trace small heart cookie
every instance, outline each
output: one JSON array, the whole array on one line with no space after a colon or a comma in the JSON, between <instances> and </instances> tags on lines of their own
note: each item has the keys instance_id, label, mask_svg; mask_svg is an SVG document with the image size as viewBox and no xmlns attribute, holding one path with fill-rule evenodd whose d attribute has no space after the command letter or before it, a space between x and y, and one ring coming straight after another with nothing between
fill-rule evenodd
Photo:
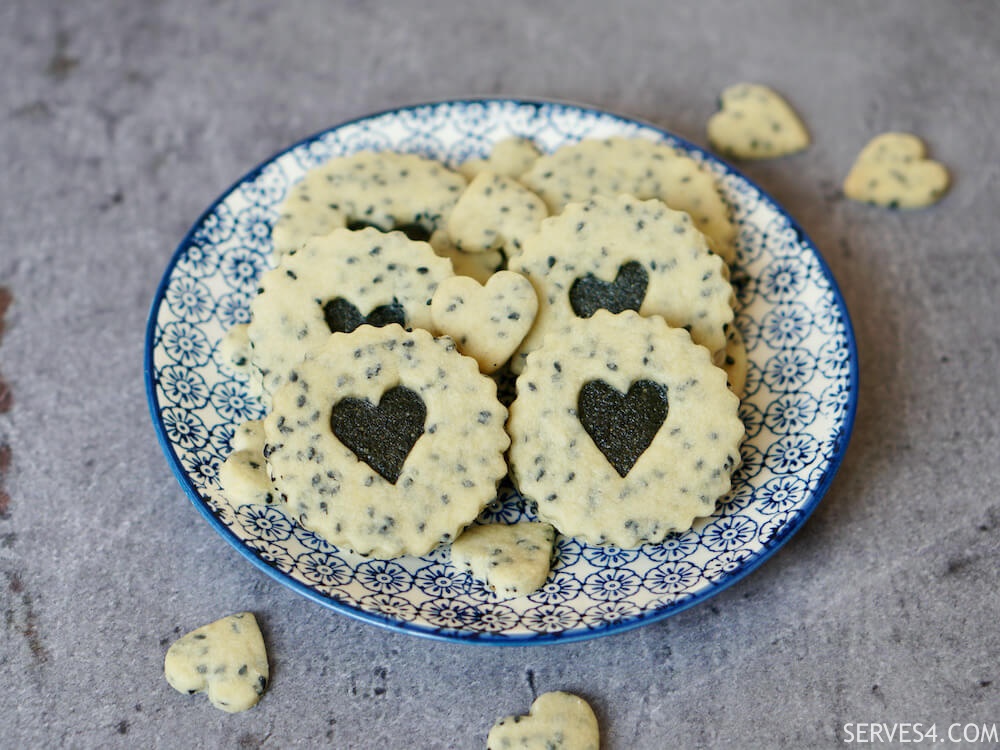
<instances>
[{"instance_id":1,"label":"small heart cookie","mask_svg":"<svg viewBox=\"0 0 1000 750\"><path fill-rule=\"evenodd\" d=\"M533 324L538 308L537 294L530 281L520 274L509 271L499 271L490 277L484 287L470 277L456 276L443 279L436 289L431 302L431 316L437 332L452 337L461 352L477 360L483 373L492 373L505 363L521 343Z\"/></svg>"},{"instance_id":2,"label":"small heart cookie","mask_svg":"<svg viewBox=\"0 0 1000 750\"><path fill-rule=\"evenodd\" d=\"M949 184L949 173L943 165L926 157L926 149L922 140L915 135L897 132L890 132L876 136L861 151L843 184L844 194L850 199L889 208L922 208L937 202L945 193Z\"/></svg>"},{"instance_id":3,"label":"small heart cookie","mask_svg":"<svg viewBox=\"0 0 1000 750\"><path fill-rule=\"evenodd\" d=\"M707 125L708 139L714 149L740 159L761 159L785 156L805 149L810 143L809 133L796 113L782 97L768 87L759 84L741 83L726 88L720 98L720 110L709 119Z\"/></svg>"},{"instance_id":4,"label":"small heart cookie","mask_svg":"<svg viewBox=\"0 0 1000 750\"><path fill-rule=\"evenodd\" d=\"M599 727L596 717L588 704L577 696L563 692L549 692L538 697L534 702L527 716L509 716L498 721L490 730L487 740L487 750L511 750L518 748L525 750L599 750Z\"/></svg>"},{"instance_id":5,"label":"small heart cookie","mask_svg":"<svg viewBox=\"0 0 1000 750\"><path fill-rule=\"evenodd\" d=\"M514 179L489 171L483 171L473 179L456 204L447 220L447 231L456 247L466 252L475 253L505 248L510 256L520 250L525 237L535 231L542 220L548 216L547 206L541 198Z\"/></svg>"},{"instance_id":6,"label":"small heart cookie","mask_svg":"<svg viewBox=\"0 0 1000 750\"><path fill-rule=\"evenodd\" d=\"M554 528L546 523L526 521L508 525L496 523L470 526L452 543L450 552L452 563L459 569L469 572L472 577L485 583L489 589L503 596L529 595L543 586L550 570L555 534Z\"/></svg>"},{"instance_id":7,"label":"small heart cookie","mask_svg":"<svg viewBox=\"0 0 1000 750\"><path fill-rule=\"evenodd\" d=\"M234 614L194 630L173 643L166 654L164 665L165 676L170 685L180 692L190 694L206 692L212 705L224 711L232 713L244 711L257 703L267 684L269 671L264 641L254 615L248 612Z\"/></svg>"}]
</instances>

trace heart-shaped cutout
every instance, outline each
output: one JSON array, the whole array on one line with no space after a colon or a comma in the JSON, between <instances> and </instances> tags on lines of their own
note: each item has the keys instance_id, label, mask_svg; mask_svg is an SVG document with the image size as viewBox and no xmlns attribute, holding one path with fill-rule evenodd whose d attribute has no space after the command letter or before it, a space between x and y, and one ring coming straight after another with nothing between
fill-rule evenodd
<instances>
[{"instance_id":1,"label":"heart-shaped cutout","mask_svg":"<svg viewBox=\"0 0 1000 750\"><path fill-rule=\"evenodd\" d=\"M721 153L741 159L763 159L784 156L803 150L810 144L810 136L801 120L789 104L778 94L770 88L758 84L740 83L726 88L720 96L720 110L710 117L707 124L707 136L713 148Z\"/></svg>"},{"instance_id":2,"label":"heart-shaped cutout","mask_svg":"<svg viewBox=\"0 0 1000 750\"><path fill-rule=\"evenodd\" d=\"M254 615L248 611L226 617L197 629L179 639L168 649L164 662L164 674L170 685L180 692L191 694L206 692L211 703L222 710L232 713L245 710L256 704L267 685L269 670L264 641Z\"/></svg>"},{"instance_id":3,"label":"heart-shaped cutout","mask_svg":"<svg viewBox=\"0 0 1000 750\"><path fill-rule=\"evenodd\" d=\"M366 316L361 313L353 303L342 297L337 297L325 303L323 307L325 320L332 333L344 332L349 333L364 324L380 327L393 323L406 327L406 316L405 311L398 301L376 307Z\"/></svg>"},{"instance_id":4,"label":"heart-shaped cutout","mask_svg":"<svg viewBox=\"0 0 1000 750\"><path fill-rule=\"evenodd\" d=\"M632 382L627 393L623 394L603 380L593 380L583 384L578 397L577 417L586 431L601 452L621 477L625 477L642 454L649 446L667 417L669 405L666 386L646 379Z\"/></svg>"},{"instance_id":5,"label":"heart-shaped cutout","mask_svg":"<svg viewBox=\"0 0 1000 750\"><path fill-rule=\"evenodd\" d=\"M610 282L597 278L592 272L576 279L570 287L569 298L571 306L576 315L581 318L590 318L598 309L605 309L615 314L628 310L638 311L645 297L649 279L648 273L643 265L637 261L628 261L620 266L614 281Z\"/></svg>"},{"instance_id":6,"label":"heart-shaped cutout","mask_svg":"<svg viewBox=\"0 0 1000 750\"><path fill-rule=\"evenodd\" d=\"M427 411L424 402L415 391L400 385L385 391L377 405L366 399L347 397L337 402L332 408L330 422L334 435L361 460L391 484L395 484L401 473L406 460L414 445L423 433Z\"/></svg>"},{"instance_id":7,"label":"heart-shaped cutout","mask_svg":"<svg viewBox=\"0 0 1000 750\"><path fill-rule=\"evenodd\" d=\"M491 729L487 738L487 750L503 750L507 748L582 750L599 750L599 725L592 709L582 698L568 693L555 691L542 694L533 703L527 716L508 716L498 721Z\"/></svg>"},{"instance_id":8,"label":"heart-shaped cutout","mask_svg":"<svg viewBox=\"0 0 1000 750\"><path fill-rule=\"evenodd\" d=\"M921 208L937 202L947 190L950 178L947 170L942 164L926 157L926 148L922 140L913 134L890 132L875 137L861 151L845 180L843 187L844 193L850 199L890 208Z\"/></svg>"},{"instance_id":9,"label":"heart-shaped cutout","mask_svg":"<svg viewBox=\"0 0 1000 750\"><path fill-rule=\"evenodd\" d=\"M538 297L528 278L511 271L499 271L491 276L483 286L468 276L453 276L441 281L432 298L431 315L437 332L451 337L461 352L476 359L483 373L492 373L508 360L532 327L538 308Z\"/></svg>"}]
</instances>

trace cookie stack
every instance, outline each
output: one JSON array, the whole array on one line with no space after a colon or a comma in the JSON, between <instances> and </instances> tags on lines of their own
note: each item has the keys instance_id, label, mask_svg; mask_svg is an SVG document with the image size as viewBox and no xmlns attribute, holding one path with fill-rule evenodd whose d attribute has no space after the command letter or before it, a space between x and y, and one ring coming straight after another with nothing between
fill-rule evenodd
<instances>
[{"instance_id":1,"label":"cookie stack","mask_svg":"<svg viewBox=\"0 0 1000 750\"><path fill-rule=\"evenodd\" d=\"M287 199L274 229L275 267L262 277L249 324L226 336L232 367L244 370L270 410L263 422L242 427L220 479L232 503L277 502L302 525L336 545L379 557L427 553L441 543L453 543L495 497L498 484L509 475L541 522L513 529L476 527L475 539L457 543L457 561L509 595L531 592L551 553L554 530L599 545L636 546L688 527L728 491L744 433L737 394L747 361L733 319L734 298L727 263L734 259L734 229L711 174L694 161L652 140L616 138L582 142L543 156L526 140L501 141L489 157L450 169L441 163L411 154L365 152L334 160L308 174ZM516 377L516 397L501 402L496 382L507 374Z\"/></svg>"}]
</instances>

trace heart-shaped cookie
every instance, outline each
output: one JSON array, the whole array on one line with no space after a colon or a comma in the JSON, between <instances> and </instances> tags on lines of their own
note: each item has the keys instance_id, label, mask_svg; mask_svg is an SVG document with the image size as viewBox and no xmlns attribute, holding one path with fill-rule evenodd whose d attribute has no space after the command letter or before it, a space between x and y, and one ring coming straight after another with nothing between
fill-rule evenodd
<instances>
[{"instance_id":1,"label":"heart-shaped cookie","mask_svg":"<svg viewBox=\"0 0 1000 750\"><path fill-rule=\"evenodd\" d=\"M403 386L397 386L386 391L376 405L367 399L347 397L334 404L330 420L331 428L335 436L357 456L391 484L395 484L413 446L423 433L427 410L422 398L414 391Z\"/></svg>"},{"instance_id":2,"label":"heart-shaped cookie","mask_svg":"<svg viewBox=\"0 0 1000 750\"><path fill-rule=\"evenodd\" d=\"M643 265L636 261L629 261L620 266L614 280L609 282L603 280L590 273L575 280L570 288L569 297L571 307L578 317L588 318L601 308L615 314L628 310L638 311L645 297L648 286L649 275Z\"/></svg>"},{"instance_id":3,"label":"heart-shaped cookie","mask_svg":"<svg viewBox=\"0 0 1000 750\"><path fill-rule=\"evenodd\" d=\"M667 386L648 380L637 380L631 384L626 395L620 392L603 380L593 380L584 384L579 393L577 415L587 433L621 477L625 477L642 454L649 446L665 420L668 412Z\"/></svg>"},{"instance_id":4,"label":"heart-shaped cookie","mask_svg":"<svg viewBox=\"0 0 1000 750\"><path fill-rule=\"evenodd\" d=\"M405 311L398 301L376 307L364 316L353 303L342 297L337 297L325 303L323 307L325 320L332 333L344 332L348 334L361 325L366 324L380 327L393 323L397 323L402 326L406 327L406 316Z\"/></svg>"},{"instance_id":5,"label":"heart-shaped cookie","mask_svg":"<svg viewBox=\"0 0 1000 750\"><path fill-rule=\"evenodd\" d=\"M884 207L908 209L925 207L939 201L949 186L949 173L943 165L926 157L926 147L921 139L911 133L889 132L875 137L861 151L844 182L844 194L851 199Z\"/></svg>"},{"instance_id":6,"label":"heart-shaped cookie","mask_svg":"<svg viewBox=\"0 0 1000 750\"><path fill-rule=\"evenodd\" d=\"M166 653L164 664L165 676L170 685L180 692L190 694L206 692L211 704L222 710L231 713L243 711L256 704L267 685L269 670L264 641L254 615L248 612L234 614L194 630L173 643Z\"/></svg>"},{"instance_id":7,"label":"heart-shaped cookie","mask_svg":"<svg viewBox=\"0 0 1000 750\"><path fill-rule=\"evenodd\" d=\"M483 582L492 591L502 596L530 595L543 586L550 571L555 531L550 524L531 521L524 521L515 524L495 523L470 526L452 543L450 553L452 562L458 569L468 571L473 578Z\"/></svg>"},{"instance_id":8,"label":"heart-shaped cookie","mask_svg":"<svg viewBox=\"0 0 1000 750\"><path fill-rule=\"evenodd\" d=\"M726 88L720 98L720 110L708 119L707 128L708 139L714 149L726 155L742 159L761 159L785 156L805 149L810 143L809 133L796 113L782 97L770 88L758 84L740 83Z\"/></svg>"},{"instance_id":9,"label":"heart-shaped cookie","mask_svg":"<svg viewBox=\"0 0 1000 750\"><path fill-rule=\"evenodd\" d=\"M491 276L483 286L469 276L455 276L444 279L437 288L431 301L431 316L437 332L451 337L461 352L476 359L483 373L493 373L508 360L530 330L538 310L537 295L530 281L520 274L509 271L499 271Z\"/></svg>"},{"instance_id":10,"label":"heart-shaped cookie","mask_svg":"<svg viewBox=\"0 0 1000 750\"><path fill-rule=\"evenodd\" d=\"M508 716L498 721L490 730L487 740L487 750L512 750L516 748L524 750L599 750L599 726L592 709L582 698L565 692L550 692L540 695L533 703L527 716Z\"/></svg>"}]
</instances>

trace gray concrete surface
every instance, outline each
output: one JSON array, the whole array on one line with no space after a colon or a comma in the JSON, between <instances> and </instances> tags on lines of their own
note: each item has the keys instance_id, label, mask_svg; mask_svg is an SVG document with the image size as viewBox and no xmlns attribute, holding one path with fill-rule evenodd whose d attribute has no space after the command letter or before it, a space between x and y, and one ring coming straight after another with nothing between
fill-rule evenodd
<instances>
[{"instance_id":1,"label":"gray concrete surface","mask_svg":"<svg viewBox=\"0 0 1000 750\"><path fill-rule=\"evenodd\" d=\"M0 671L0 747L481 748L494 717L527 708L535 692L564 688L589 698L601 722L603 748L856 747L859 722L936 724L941 738L951 725L1000 723L1000 682L997 574L1000 567L998 250L1000 9L992 0L685 2L432 2L7 0L0 5L0 286L8 290L0 369L10 395L0 398ZM660 623L598 641L534 648L490 648L432 642L359 623L305 601L249 566L197 515L168 469L149 423L141 372L145 317L158 280L177 242L205 206L246 169L293 141L339 121L395 105L468 94L505 94L578 100L654 121L700 144L719 90L740 79L767 82L788 96L813 131L814 147L793 159L744 166L744 170L789 209L819 246L843 289L858 335L862 383L854 441L831 491L801 532L761 569L711 601ZM257 612L270 647L273 684L256 709L233 717L173 692L161 675L165 645L183 631L241 608ZM836 190L860 146L888 128L916 131L952 170L955 188L938 207L909 215L847 203Z\"/></svg>"}]
</instances>

